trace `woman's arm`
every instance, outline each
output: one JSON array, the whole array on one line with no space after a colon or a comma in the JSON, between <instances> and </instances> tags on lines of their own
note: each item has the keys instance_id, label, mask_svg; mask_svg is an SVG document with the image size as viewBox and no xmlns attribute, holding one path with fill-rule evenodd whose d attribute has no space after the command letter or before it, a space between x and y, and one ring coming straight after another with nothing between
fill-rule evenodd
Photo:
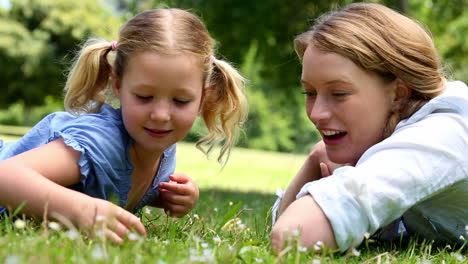
<instances>
[{"instance_id":1,"label":"woman's arm","mask_svg":"<svg viewBox=\"0 0 468 264\"><path fill-rule=\"evenodd\" d=\"M145 234L144 228L140 221L137 217L121 208L105 200L94 198L79 192L63 187L72 185L79 182L81 175L78 162L81 153L65 145L61 138L50 143L0 162L0 205L15 210L23 201L27 201L21 213L42 218L47 209L47 218L51 216L52 212L57 213L69 219L79 227L87 231L92 229L97 216L102 216L107 224L105 231L108 238L115 242L119 243L125 234L133 227L141 234Z\"/></svg>"},{"instance_id":2,"label":"woman's arm","mask_svg":"<svg viewBox=\"0 0 468 264\"><path fill-rule=\"evenodd\" d=\"M313 151L308 155L308 156L304 164L298 173L291 182L288 186L282 199L279 208L278 213L278 217L283 213L290 204L296 200L296 196L302 187L308 182L320 179L321 176L320 171L320 167L316 156Z\"/></svg>"},{"instance_id":3,"label":"woman's arm","mask_svg":"<svg viewBox=\"0 0 468 264\"><path fill-rule=\"evenodd\" d=\"M288 186L281 202L278 212L278 216L282 214L287 207L296 199L296 195L298 194L300 190L306 183L320 179L320 178L330 176L336 168L343 166L342 164L338 164L330 161L327 155L324 142L321 140L315 144L313 148L307 158L304 164L298 173L292 181Z\"/></svg>"},{"instance_id":4,"label":"woman's arm","mask_svg":"<svg viewBox=\"0 0 468 264\"><path fill-rule=\"evenodd\" d=\"M299 239L302 245L308 248L311 247L319 241L322 242L326 249L336 249L337 245L334 236L333 230L327 218L312 196L306 195L296 200L288 206L274 226L271 235L271 245L275 250L279 251L284 247L284 243L288 237L294 234L295 230L299 231L300 235Z\"/></svg>"}]
</instances>

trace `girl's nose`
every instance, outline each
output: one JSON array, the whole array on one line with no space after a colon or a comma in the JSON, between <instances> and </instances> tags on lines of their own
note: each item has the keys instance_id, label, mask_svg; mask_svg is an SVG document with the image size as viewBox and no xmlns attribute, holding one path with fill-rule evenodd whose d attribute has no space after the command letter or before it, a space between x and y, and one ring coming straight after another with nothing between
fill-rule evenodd
<instances>
[{"instance_id":1,"label":"girl's nose","mask_svg":"<svg viewBox=\"0 0 468 264\"><path fill-rule=\"evenodd\" d=\"M160 122L166 122L170 120L170 108L169 104L166 103L161 101L158 101L153 105L150 113L150 119Z\"/></svg>"}]
</instances>

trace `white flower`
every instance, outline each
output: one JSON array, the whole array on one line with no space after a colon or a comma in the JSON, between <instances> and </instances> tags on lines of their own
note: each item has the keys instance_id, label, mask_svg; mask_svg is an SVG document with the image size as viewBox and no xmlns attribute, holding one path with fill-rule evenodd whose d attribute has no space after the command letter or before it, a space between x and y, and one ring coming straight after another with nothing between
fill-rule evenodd
<instances>
[{"instance_id":1,"label":"white flower","mask_svg":"<svg viewBox=\"0 0 468 264\"><path fill-rule=\"evenodd\" d=\"M298 229L294 229L292 233L294 237L295 235L296 237L300 235L300 233Z\"/></svg>"},{"instance_id":2,"label":"white flower","mask_svg":"<svg viewBox=\"0 0 468 264\"><path fill-rule=\"evenodd\" d=\"M163 244L168 245L170 244L170 241L168 240L166 240L162 242Z\"/></svg>"},{"instance_id":3,"label":"white flower","mask_svg":"<svg viewBox=\"0 0 468 264\"><path fill-rule=\"evenodd\" d=\"M220 243L221 242L221 238L219 236L215 236L214 238L213 236L213 241L216 243Z\"/></svg>"},{"instance_id":4,"label":"white flower","mask_svg":"<svg viewBox=\"0 0 468 264\"><path fill-rule=\"evenodd\" d=\"M76 240L79 236L79 234L76 230L72 229L71 229L67 231L66 234L68 238L72 240Z\"/></svg>"},{"instance_id":5,"label":"white flower","mask_svg":"<svg viewBox=\"0 0 468 264\"><path fill-rule=\"evenodd\" d=\"M105 235L103 230L98 230L95 232L95 236L98 238L102 239L106 236Z\"/></svg>"},{"instance_id":6,"label":"white flower","mask_svg":"<svg viewBox=\"0 0 468 264\"><path fill-rule=\"evenodd\" d=\"M307 252L308 251L307 247L299 246L298 249L300 252Z\"/></svg>"},{"instance_id":7,"label":"white flower","mask_svg":"<svg viewBox=\"0 0 468 264\"><path fill-rule=\"evenodd\" d=\"M354 247L351 251L351 254L358 257L359 255L360 257L360 252L355 248Z\"/></svg>"},{"instance_id":8,"label":"white flower","mask_svg":"<svg viewBox=\"0 0 468 264\"><path fill-rule=\"evenodd\" d=\"M468 225L465 225L465 231L468 235Z\"/></svg>"},{"instance_id":9,"label":"white flower","mask_svg":"<svg viewBox=\"0 0 468 264\"><path fill-rule=\"evenodd\" d=\"M4 261L4 264L19 264L21 261L20 257L15 255L9 255L11 256L7 256Z\"/></svg>"},{"instance_id":10,"label":"white flower","mask_svg":"<svg viewBox=\"0 0 468 264\"><path fill-rule=\"evenodd\" d=\"M261 258L255 258L255 262L259 263L263 263L263 259Z\"/></svg>"},{"instance_id":11,"label":"white flower","mask_svg":"<svg viewBox=\"0 0 468 264\"><path fill-rule=\"evenodd\" d=\"M21 229L25 228L26 224L25 221L21 220L22 219L18 219L16 220L15 220L14 224L15 228L20 229Z\"/></svg>"},{"instance_id":12,"label":"white flower","mask_svg":"<svg viewBox=\"0 0 468 264\"><path fill-rule=\"evenodd\" d=\"M218 212L218 208L216 206L213 210L216 212Z\"/></svg>"},{"instance_id":13,"label":"white flower","mask_svg":"<svg viewBox=\"0 0 468 264\"><path fill-rule=\"evenodd\" d=\"M313 259L312 264L321 264L321 260L319 259Z\"/></svg>"},{"instance_id":14,"label":"white flower","mask_svg":"<svg viewBox=\"0 0 468 264\"><path fill-rule=\"evenodd\" d=\"M144 209L144 213L148 215L150 215L152 212L150 208L149 207L145 207Z\"/></svg>"},{"instance_id":15,"label":"white flower","mask_svg":"<svg viewBox=\"0 0 468 264\"><path fill-rule=\"evenodd\" d=\"M100 246L96 246L93 250L91 254L93 258L94 259L98 260L103 259L106 257L106 253L105 252Z\"/></svg>"},{"instance_id":16,"label":"white flower","mask_svg":"<svg viewBox=\"0 0 468 264\"><path fill-rule=\"evenodd\" d=\"M241 223L240 225L239 223L238 227L241 229L245 229L246 227L246 225Z\"/></svg>"},{"instance_id":17,"label":"white flower","mask_svg":"<svg viewBox=\"0 0 468 264\"><path fill-rule=\"evenodd\" d=\"M61 227L59 223L51 221L51 222L48 223L48 227L53 230L57 231L61 229Z\"/></svg>"},{"instance_id":18,"label":"white flower","mask_svg":"<svg viewBox=\"0 0 468 264\"><path fill-rule=\"evenodd\" d=\"M460 262L464 260L464 256L458 253L454 253L455 257L457 260L457 261L461 261Z\"/></svg>"},{"instance_id":19,"label":"white flower","mask_svg":"<svg viewBox=\"0 0 468 264\"><path fill-rule=\"evenodd\" d=\"M369 239L370 238L370 234L367 232L366 231L363 235L365 239Z\"/></svg>"},{"instance_id":20,"label":"white flower","mask_svg":"<svg viewBox=\"0 0 468 264\"><path fill-rule=\"evenodd\" d=\"M315 244L314 247L314 251L317 251L315 252L321 251L321 247L319 245Z\"/></svg>"},{"instance_id":21,"label":"white flower","mask_svg":"<svg viewBox=\"0 0 468 264\"><path fill-rule=\"evenodd\" d=\"M193 216L195 219L199 219L199 215L198 214L194 214Z\"/></svg>"},{"instance_id":22,"label":"white flower","mask_svg":"<svg viewBox=\"0 0 468 264\"><path fill-rule=\"evenodd\" d=\"M139 240L140 236L137 234L133 232L130 232L128 235L128 239L131 241L135 241Z\"/></svg>"},{"instance_id":23,"label":"white flower","mask_svg":"<svg viewBox=\"0 0 468 264\"><path fill-rule=\"evenodd\" d=\"M201 246L202 248L206 248L210 245L207 243L201 243Z\"/></svg>"},{"instance_id":24,"label":"white flower","mask_svg":"<svg viewBox=\"0 0 468 264\"><path fill-rule=\"evenodd\" d=\"M465 237L461 235L460 235L459 239L463 241L465 240Z\"/></svg>"}]
</instances>

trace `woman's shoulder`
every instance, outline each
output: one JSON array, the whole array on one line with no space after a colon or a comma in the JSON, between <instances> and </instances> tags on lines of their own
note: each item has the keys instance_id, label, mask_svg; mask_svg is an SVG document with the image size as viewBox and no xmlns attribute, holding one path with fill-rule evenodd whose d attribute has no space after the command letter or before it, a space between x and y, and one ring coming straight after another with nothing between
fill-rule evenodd
<instances>
[{"instance_id":1,"label":"woman's shoulder","mask_svg":"<svg viewBox=\"0 0 468 264\"><path fill-rule=\"evenodd\" d=\"M464 119L468 120L468 88L464 82L458 81L448 81L446 83L444 91L438 96L434 98L428 102L411 116L407 119L400 121L396 128L397 131L400 128L414 124L419 122L436 114L444 113L449 114L454 114Z\"/></svg>"}]
</instances>

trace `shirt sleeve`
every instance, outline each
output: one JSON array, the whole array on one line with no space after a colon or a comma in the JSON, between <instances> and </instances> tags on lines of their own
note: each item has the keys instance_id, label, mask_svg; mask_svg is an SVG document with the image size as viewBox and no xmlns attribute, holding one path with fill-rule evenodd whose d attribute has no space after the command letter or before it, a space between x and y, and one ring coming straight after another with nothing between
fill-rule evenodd
<instances>
[{"instance_id":1,"label":"shirt sleeve","mask_svg":"<svg viewBox=\"0 0 468 264\"><path fill-rule=\"evenodd\" d=\"M127 149L125 137L118 125L111 119L105 118L97 114L95 115L86 115L73 119L71 119L61 124L53 124L49 141L62 137L66 145L81 153L78 163L80 167L81 177L80 183L71 187L94 197L98 197L104 199L111 199L113 195L118 196L122 193L120 189L127 189L130 185L130 178L126 179L123 175L128 175L129 163L126 153ZM126 197L115 197L122 201L126 200Z\"/></svg>"},{"instance_id":2,"label":"shirt sleeve","mask_svg":"<svg viewBox=\"0 0 468 264\"><path fill-rule=\"evenodd\" d=\"M451 113L439 113L430 115L426 118L418 122L395 131L393 135L380 143L375 145L365 152L355 167L347 166L335 171L332 176L304 185L297 197L301 197L308 194L312 195L331 223L337 244L342 251L359 244L366 233L372 234L379 228L399 217L407 210L414 205L425 200L429 199L455 183L467 178L468 172L466 160L468 156L468 129L466 121L459 115Z\"/></svg>"}]
</instances>

